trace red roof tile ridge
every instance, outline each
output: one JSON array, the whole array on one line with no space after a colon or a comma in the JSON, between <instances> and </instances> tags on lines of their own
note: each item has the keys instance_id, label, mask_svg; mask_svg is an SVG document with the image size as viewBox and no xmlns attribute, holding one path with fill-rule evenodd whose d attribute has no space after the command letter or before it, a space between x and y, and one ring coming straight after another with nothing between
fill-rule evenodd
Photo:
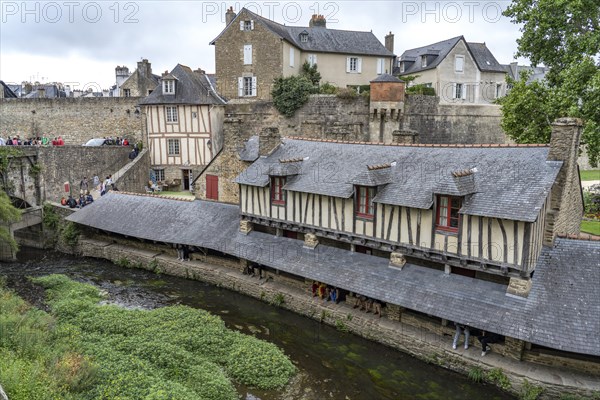
<instances>
[{"instance_id":1,"label":"red roof tile ridge","mask_svg":"<svg viewBox=\"0 0 600 400\"><path fill-rule=\"evenodd\" d=\"M575 234L557 233L557 237L575 240L600 241L600 236L586 233L582 232L579 232L581 233Z\"/></svg>"},{"instance_id":2,"label":"red roof tile ridge","mask_svg":"<svg viewBox=\"0 0 600 400\"><path fill-rule=\"evenodd\" d=\"M496 143L477 143L473 144L459 143L451 144L453 143L441 143L437 144L425 143L395 143L373 142L362 141L344 140L330 139L312 138L297 136L286 136L285 139L329 143L368 145L379 145L405 147L425 147L448 148L515 148L526 148L549 147L549 144L540 144Z\"/></svg>"},{"instance_id":3,"label":"red roof tile ridge","mask_svg":"<svg viewBox=\"0 0 600 400\"><path fill-rule=\"evenodd\" d=\"M144 197L150 197L164 199L180 201L192 202L196 199L189 199L177 197L160 195L148 193L141 193L122 191L113 191L110 193L129 195Z\"/></svg>"}]
</instances>

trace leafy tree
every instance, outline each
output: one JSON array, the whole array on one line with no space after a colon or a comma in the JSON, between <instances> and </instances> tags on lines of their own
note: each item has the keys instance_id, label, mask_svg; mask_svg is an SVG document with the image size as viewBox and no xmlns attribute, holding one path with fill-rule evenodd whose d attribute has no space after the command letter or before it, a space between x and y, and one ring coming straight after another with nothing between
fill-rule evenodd
<instances>
[{"instance_id":1,"label":"leafy tree","mask_svg":"<svg viewBox=\"0 0 600 400\"><path fill-rule=\"evenodd\" d=\"M295 112L305 104L308 100L310 95L313 91L314 86L310 80L304 76L292 76L288 77L282 77L275 79L274 85L272 91L272 96L275 108L282 114L288 118L293 116Z\"/></svg>"},{"instance_id":2,"label":"leafy tree","mask_svg":"<svg viewBox=\"0 0 600 400\"><path fill-rule=\"evenodd\" d=\"M18 246L15 240L11 236L8 227L4 225L20 221L21 215L20 210L14 207L8 195L4 192L0 190L0 243L9 245L13 252L16 252L18 250Z\"/></svg>"},{"instance_id":3,"label":"leafy tree","mask_svg":"<svg viewBox=\"0 0 600 400\"><path fill-rule=\"evenodd\" d=\"M317 64L310 65L307 60L302 64L302 68L300 76L306 77L315 87L318 93L318 89L319 83L321 79L321 75L317 69Z\"/></svg>"},{"instance_id":4,"label":"leafy tree","mask_svg":"<svg viewBox=\"0 0 600 400\"><path fill-rule=\"evenodd\" d=\"M500 101L503 113L503 127L509 136L519 142L545 142L549 141L550 123L556 118L564 116L578 117L584 119L583 140L587 147L591 165L597 165L600 157L600 68L598 61L600 50L600 5L597 0L513 0L512 4L505 10L504 15L511 18L514 23L523 24L521 29L522 35L517 41L518 49L517 56L528 57L533 65L543 64L550 68L545 83L531 84L532 88L527 88L524 81L514 82L514 87L505 98ZM534 122L541 124L536 129Z\"/></svg>"}]
</instances>

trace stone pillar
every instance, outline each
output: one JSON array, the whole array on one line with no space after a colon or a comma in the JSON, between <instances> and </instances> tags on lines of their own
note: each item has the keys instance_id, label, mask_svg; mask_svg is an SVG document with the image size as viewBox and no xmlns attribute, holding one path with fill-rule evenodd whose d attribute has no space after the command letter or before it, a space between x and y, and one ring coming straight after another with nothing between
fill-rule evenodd
<instances>
[{"instance_id":1,"label":"stone pillar","mask_svg":"<svg viewBox=\"0 0 600 400\"><path fill-rule=\"evenodd\" d=\"M505 337L504 355L513 359L520 361L522 361L524 351L525 347L525 342L521 340L509 337Z\"/></svg>"},{"instance_id":2,"label":"stone pillar","mask_svg":"<svg viewBox=\"0 0 600 400\"><path fill-rule=\"evenodd\" d=\"M531 279L523 279L519 278L511 277L507 289L506 293L512 295L527 298L531 290L532 284Z\"/></svg>"},{"instance_id":3,"label":"stone pillar","mask_svg":"<svg viewBox=\"0 0 600 400\"><path fill-rule=\"evenodd\" d=\"M240 220L240 226L239 231L245 235L249 234L252 230L253 228L252 222L251 222L247 220Z\"/></svg>"},{"instance_id":4,"label":"stone pillar","mask_svg":"<svg viewBox=\"0 0 600 400\"><path fill-rule=\"evenodd\" d=\"M240 261L240 271L243 273L246 269L248 266L250 262L248 260L241 258Z\"/></svg>"},{"instance_id":5,"label":"stone pillar","mask_svg":"<svg viewBox=\"0 0 600 400\"><path fill-rule=\"evenodd\" d=\"M313 249L317 247L319 243L318 238L314 233L306 233L304 239L304 246L302 247L306 248Z\"/></svg>"},{"instance_id":6,"label":"stone pillar","mask_svg":"<svg viewBox=\"0 0 600 400\"><path fill-rule=\"evenodd\" d=\"M397 252L392 252L390 256L390 260L389 265L390 267L398 269L402 269L406 263L406 259L403 253Z\"/></svg>"},{"instance_id":7,"label":"stone pillar","mask_svg":"<svg viewBox=\"0 0 600 400\"><path fill-rule=\"evenodd\" d=\"M387 303L389 304L386 304L386 315L388 319L395 321L400 321L401 319L402 312L404 311L404 308L397 305L391 304Z\"/></svg>"},{"instance_id":8,"label":"stone pillar","mask_svg":"<svg viewBox=\"0 0 600 400\"><path fill-rule=\"evenodd\" d=\"M398 144L413 144L417 143L418 132L412 130L406 129L401 130L396 130L392 132L392 138L393 138L392 142Z\"/></svg>"},{"instance_id":9,"label":"stone pillar","mask_svg":"<svg viewBox=\"0 0 600 400\"><path fill-rule=\"evenodd\" d=\"M445 274L450 274L452 271L452 267L450 265L446 264L444 266L444 270Z\"/></svg>"}]
</instances>

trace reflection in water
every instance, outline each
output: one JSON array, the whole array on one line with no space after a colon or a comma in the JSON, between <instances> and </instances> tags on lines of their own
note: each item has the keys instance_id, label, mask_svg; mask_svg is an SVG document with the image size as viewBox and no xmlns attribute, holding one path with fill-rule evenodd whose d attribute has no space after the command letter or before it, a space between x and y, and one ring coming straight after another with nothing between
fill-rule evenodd
<instances>
[{"instance_id":1,"label":"reflection in water","mask_svg":"<svg viewBox=\"0 0 600 400\"><path fill-rule=\"evenodd\" d=\"M78 280L94 284L109 293L109 301L127 307L152 308L176 304L181 304L204 309L221 316L229 328L251 334L279 345L291 358L301 372L285 393L262 392L238 386L240 393L250 399L254 396L263 400L326 399L356 400L391 399L509 399L513 398L492 387L473 383L463 376L420 361L403 353L340 331L312 320L239 294L200 282L171 277L140 270L120 268L106 261L87 258L76 258L60 254L27 249L20 253L20 262L11 264L0 264L0 275L6 275L10 286L34 303L39 304L42 293L26 281L25 276L36 276L54 273L63 273Z\"/></svg>"}]
</instances>

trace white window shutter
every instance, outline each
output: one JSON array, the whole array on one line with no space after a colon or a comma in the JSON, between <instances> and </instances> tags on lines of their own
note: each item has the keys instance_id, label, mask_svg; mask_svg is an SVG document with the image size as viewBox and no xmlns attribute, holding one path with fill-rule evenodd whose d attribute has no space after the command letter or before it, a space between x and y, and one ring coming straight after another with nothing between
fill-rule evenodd
<instances>
[{"instance_id":1,"label":"white window shutter","mask_svg":"<svg viewBox=\"0 0 600 400\"><path fill-rule=\"evenodd\" d=\"M456 95L456 83L452 83L452 98L457 98Z\"/></svg>"},{"instance_id":2,"label":"white window shutter","mask_svg":"<svg viewBox=\"0 0 600 400\"><path fill-rule=\"evenodd\" d=\"M461 98L464 99L466 99L467 90L467 86L468 85L464 84L462 86L462 94Z\"/></svg>"},{"instance_id":3,"label":"white window shutter","mask_svg":"<svg viewBox=\"0 0 600 400\"><path fill-rule=\"evenodd\" d=\"M251 30L254 30L254 20L252 20L250 21L251 25Z\"/></svg>"},{"instance_id":4,"label":"white window shutter","mask_svg":"<svg viewBox=\"0 0 600 400\"><path fill-rule=\"evenodd\" d=\"M240 30L242 30L243 32L244 28L244 21L242 20L240 20Z\"/></svg>"},{"instance_id":5,"label":"white window shutter","mask_svg":"<svg viewBox=\"0 0 600 400\"><path fill-rule=\"evenodd\" d=\"M294 60L295 52L293 47L290 47L290 51L289 56L290 62L289 60L290 67L294 67Z\"/></svg>"},{"instance_id":6,"label":"white window shutter","mask_svg":"<svg viewBox=\"0 0 600 400\"><path fill-rule=\"evenodd\" d=\"M360 58L357 58L357 72L360 73L362 72L362 58L358 57Z\"/></svg>"},{"instance_id":7,"label":"white window shutter","mask_svg":"<svg viewBox=\"0 0 600 400\"><path fill-rule=\"evenodd\" d=\"M243 97L243 91L244 81L243 77L239 77L238 80L238 97Z\"/></svg>"},{"instance_id":8,"label":"white window shutter","mask_svg":"<svg viewBox=\"0 0 600 400\"><path fill-rule=\"evenodd\" d=\"M313 56L313 65L317 64L317 56L315 53Z\"/></svg>"},{"instance_id":9,"label":"white window shutter","mask_svg":"<svg viewBox=\"0 0 600 400\"><path fill-rule=\"evenodd\" d=\"M347 73L351 72L350 68L351 62L351 58L349 57L347 57L346 70Z\"/></svg>"},{"instance_id":10,"label":"white window shutter","mask_svg":"<svg viewBox=\"0 0 600 400\"><path fill-rule=\"evenodd\" d=\"M257 79L256 77L252 77L252 96L257 96Z\"/></svg>"},{"instance_id":11,"label":"white window shutter","mask_svg":"<svg viewBox=\"0 0 600 400\"><path fill-rule=\"evenodd\" d=\"M244 65L251 65L252 63L252 45L244 45L244 50L243 48L244 54Z\"/></svg>"}]
</instances>

